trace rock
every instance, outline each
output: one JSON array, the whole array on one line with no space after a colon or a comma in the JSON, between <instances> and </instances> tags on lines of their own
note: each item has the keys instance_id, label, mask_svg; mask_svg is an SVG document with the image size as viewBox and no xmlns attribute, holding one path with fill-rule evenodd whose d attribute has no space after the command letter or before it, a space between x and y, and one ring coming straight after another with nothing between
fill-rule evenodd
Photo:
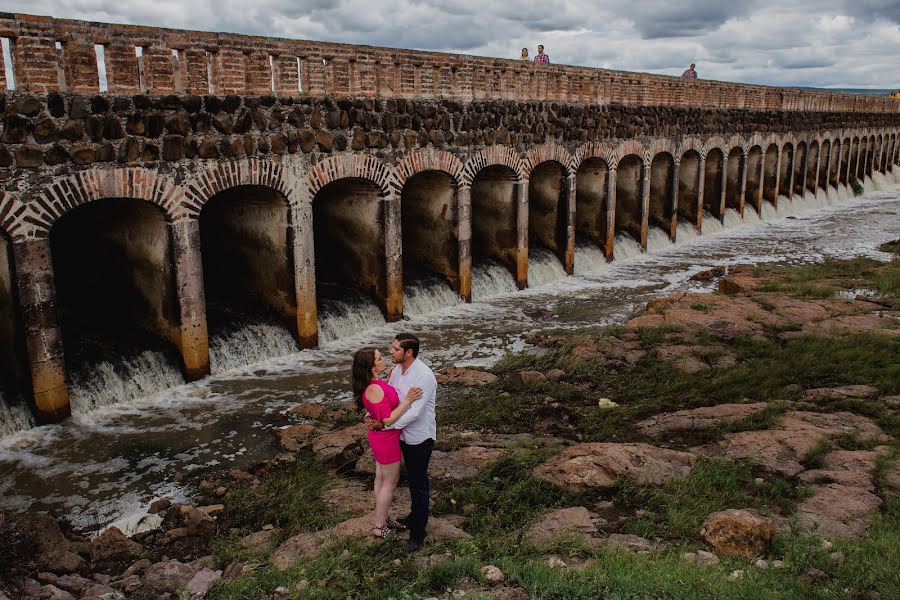
<instances>
[{"instance_id":1,"label":"rock","mask_svg":"<svg viewBox=\"0 0 900 600\"><path fill-rule=\"evenodd\" d=\"M736 422L766 408L767 403L763 402L744 404L737 403L716 405L661 414L638 422L637 426L644 435L655 437L675 431L686 430L706 429L714 426Z\"/></svg>"},{"instance_id":2,"label":"rock","mask_svg":"<svg viewBox=\"0 0 900 600\"><path fill-rule=\"evenodd\" d=\"M189 565L185 564L175 559L153 564L147 568L142 578L143 585L156 593L172 592L176 591L179 587L187 584L195 576L195 570Z\"/></svg>"},{"instance_id":3,"label":"rock","mask_svg":"<svg viewBox=\"0 0 900 600\"><path fill-rule=\"evenodd\" d=\"M66 538L62 533L57 522L49 515L38 513L28 513L22 517L19 523L19 529L29 532L37 569L59 574L63 574L83 571L85 567L84 561L77 553L77 545Z\"/></svg>"},{"instance_id":4,"label":"rock","mask_svg":"<svg viewBox=\"0 0 900 600\"><path fill-rule=\"evenodd\" d=\"M842 537L861 537L867 529L869 520L881 507L883 501L877 495L858 487L834 483L830 484L814 486L812 496L802 501L797 509L800 525L813 530L821 534Z\"/></svg>"},{"instance_id":5,"label":"rock","mask_svg":"<svg viewBox=\"0 0 900 600\"><path fill-rule=\"evenodd\" d=\"M420 570L425 570L432 567L452 560L454 557L452 553L447 552L443 553L435 554L427 556L421 556L416 559L416 564Z\"/></svg>"},{"instance_id":6,"label":"rock","mask_svg":"<svg viewBox=\"0 0 900 600\"><path fill-rule=\"evenodd\" d=\"M772 564L771 562L773 568L778 569L784 568L785 562L782 560L777 559L772 561Z\"/></svg>"},{"instance_id":7,"label":"rock","mask_svg":"<svg viewBox=\"0 0 900 600\"><path fill-rule=\"evenodd\" d=\"M345 428L319 435L313 440L312 449L321 459L328 461L354 462L363 453L363 444L366 440L368 430L362 422Z\"/></svg>"},{"instance_id":8,"label":"rock","mask_svg":"<svg viewBox=\"0 0 900 600\"><path fill-rule=\"evenodd\" d=\"M739 579L743 578L744 574L745 574L743 570L734 570L725 578L729 581L735 581Z\"/></svg>"},{"instance_id":9,"label":"rock","mask_svg":"<svg viewBox=\"0 0 900 600\"><path fill-rule=\"evenodd\" d=\"M321 550L321 545L322 539L320 534L316 533L301 533L288 539L276 549L271 558L271 562L276 568L284 570L293 565L301 556L314 557L318 556Z\"/></svg>"},{"instance_id":10,"label":"rock","mask_svg":"<svg viewBox=\"0 0 900 600\"><path fill-rule=\"evenodd\" d=\"M278 529L269 529L255 532L243 537L239 543L243 550L251 554L258 554L270 550L273 546L279 531Z\"/></svg>"},{"instance_id":11,"label":"rock","mask_svg":"<svg viewBox=\"0 0 900 600\"><path fill-rule=\"evenodd\" d=\"M505 581L505 576L499 568L493 565L487 565L480 569L481 574L487 584L491 586L497 585Z\"/></svg>"},{"instance_id":12,"label":"rock","mask_svg":"<svg viewBox=\"0 0 900 600\"><path fill-rule=\"evenodd\" d=\"M755 290L760 286L760 281L752 276L748 273L735 273L719 280L718 285L718 290L722 293L728 295L744 294Z\"/></svg>"},{"instance_id":13,"label":"rock","mask_svg":"<svg viewBox=\"0 0 900 600\"><path fill-rule=\"evenodd\" d=\"M597 530L591 518L590 512L584 507L571 507L550 512L544 516L530 527L526 534L525 538L532 543L541 545L548 544L563 538L576 537L589 544L597 535Z\"/></svg>"},{"instance_id":14,"label":"rock","mask_svg":"<svg viewBox=\"0 0 900 600\"><path fill-rule=\"evenodd\" d=\"M85 590L82 599L87 598L96 598L100 600L124 600L125 598L124 594L119 590L105 584L96 584Z\"/></svg>"},{"instance_id":15,"label":"rock","mask_svg":"<svg viewBox=\"0 0 900 600\"><path fill-rule=\"evenodd\" d=\"M527 384L534 384L542 382L546 380L545 375L539 371L523 371L519 373L522 383Z\"/></svg>"},{"instance_id":16,"label":"rock","mask_svg":"<svg viewBox=\"0 0 900 600\"><path fill-rule=\"evenodd\" d=\"M185 589L192 599L199 599L205 597L211 585L220 580L222 577L220 572L209 569L202 569L191 578Z\"/></svg>"},{"instance_id":17,"label":"rock","mask_svg":"<svg viewBox=\"0 0 900 600\"><path fill-rule=\"evenodd\" d=\"M761 559L757 559L754 563L755 564L753 565L762 570L766 570L769 568L769 564L766 560L759 558Z\"/></svg>"},{"instance_id":18,"label":"rock","mask_svg":"<svg viewBox=\"0 0 900 600\"><path fill-rule=\"evenodd\" d=\"M719 266L711 269L699 272L690 277L690 280L697 281L708 281L726 274L727 270L725 266Z\"/></svg>"},{"instance_id":19,"label":"rock","mask_svg":"<svg viewBox=\"0 0 900 600\"><path fill-rule=\"evenodd\" d=\"M110 582L110 586L121 592L131 593L136 591L142 587L141 577L138 575L132 575L125 577L121 577Z\"/></svg>"},{"instance_id":20,"label":"rock","mask_svg":"<svg viewBox=\"0 0 900 600\"><path fill-rule=\"evenodd\" d=\"M561 369L550 369L546 374L547 380L555 382L559 381L565 377L566 373Z\"/></svg>"},{"instance_id":21,"label":"rock","mask_svg":"<svg viewBox=\"0 0 900 600\"><path fill-rule=\"evenodd\" d=\"M535 473L556 485L565 488L610 487L622 476L629 477L640 483L650 483L659 484L672 477L684 477L689 473L695 461L694 455L644 444L624 443L589 443L572 446L535 469Z\"/></svg>"},{"instance_id":22,"label":"rock","mask_svg":"<svg viewBox=\"0 0 900 600\"><path fill-rule=\"evenodd\" d=\"M296 415L302 418L319 420L328 407L323 403L310 402L299 405L290 410Z\"/></svg>"},{"instance_id":23,"label":"rock","mask_svg":"<svg viewBox=\"0 0 900 600\"><path fill-rule=\"evenodd\" d=\"M148 510L148 514L157 514L168 509L172 504L171 498L165 497L153 502L150 506Z\"/></svg>"},{"instance_id":24,"label":"rock","mask_svg":"<svg viewBox=\"0 0 900 600\"><path fill-rule=\"evenodd\" d=\"M374 496L370 485L361 481L353 479L339 479L333 487L331 487L322 493L322 498L326 505L334 511L339 512L362 513L374 510ZM368 456L371 461L371 452L367 452L360 458L360 462ZM372 468L374 473L374 461L372 461Z\"/></svg>"},{"instance_id":25,"label":"rock","mask_svg":"<svg viewBox=\"0 0 900 600\"><path fill-rule=\"evenodd\" d=\"M273 594L278 597L286 597L290 595L290 589L285 586L278 586L273 590Z\"/></svg>"},{"instance_id":26,"label":"rock","mask_svg":"<svg viewBox=\"0 0 900 600\"><path fill-rule=\"evenodd\" d=\"M486 448L478 446L469 446L456 451L448 452L434 451L429 466L429 475L432 479L447 481L460 481L474 477L486 465L495 461L503 455L505 451L497 448Z\"/></svg>"},{"instance_id":27,"label":"rock","mask_svg":"<svg viewBox=\"0 0 900 600\"><path fill-rule=\"evenodd\" d=\"M335 526L331 532L331 536L335 539L346 538L351 538L368 542L374 541L371 536L372 528L372 519L370 515L345 520ZM427 530L427 539L435 541L450 541L470 538L471 536L458 528L445 518L433 518L429 519Z\"/></svg>"},{"instance_id":28,"label":"rock","mask_svg":"<svg viewBox=\"0 0 900 600\"><path fill-rule=\"evenodd\" d=\"M224 569L222 577L224 580L229 581L238 578L241 574L243 570L243 563L239 562L232 562Z\"/></svg>"},{"instance_id":29,"label":"rock","mask_svg":"<svg viewBox=\"0 0 900 600\"><path fill-rule=\"evenodd\" d=\"M621 534L615 533L608 536L604 541L605 545L617 546L632 552L650 552L658 549L659 545L639 536L630 534Z\"/></svg>"},{"instance_id":30,"label":"rock","mask_svg":"<svg viewBox=\"0 0 900 600\"><path fill-rule=\"evenodd\" d=\"M844 553L840 551L836 551L829 554L829 558L834 562L842 562L845 558Z\"/></svg>"},{"instance_id":31,"label":"rock","mask_svg":"<svg viewBox=\"0 0 900 600\"><path fill-rule=\"evenodd\" d=\"M551 568L556 568L563 569L567 568L567 564L563 560L557 556L552 556L548 558L547 563Z\"/></svg>"},{"instance_id":32,"label":"rock","mask_svg":"<svg viewBox=\"0 0 900 600\"><path fill-rule=\"evenodd\" d=\"M95 564L117 561L129 560L141 551L141 546L128 538L121 530L116 527L109 527L90 543L90 549L91 562Z\"/></svg>"},{"instance_id":33,"label":"rock","mask_svg":"<svg viewBox=\"0 0 900 600\"><path fill-rule=\"evenodd\" d=\"M376 464L372 452L364 451L355 464L354 471L359 474L370 475L374 475L376 471ZM432 461L434 458L435 452L432 456ZM429 466L429 472L431 469L431 463Z\"/></svg>"},{"instance_id":34,"label":"rock","mask_svg":"<svg viewBox=\"0 0 900 600\"><path fill-rule=\"evenodd\" d=\"M162 523L162 529L165 531L182 528L186 530L186 535L204 535L214 530L215 526L215 522L207 512L189 505L183 504L174 507L167 511L166 515Z\"/></svg>"},{"instance_id":35,"label":"rock","mask_svg":"<svg viewBox=\"0 0 900 600\"><path fill-rule=\"evenodd\" d=\"M703 524L700 532L705 541L711 545L716 553L721 556L739 556L752 560L765 552L774 536L775 530L774 520L747 510L728 509L709 515Z\"/></svg>"},{"instance_id":36,"label":"rock","mask_svg":"<svg viewBox=\"0 0 900 600\"><path fill-rule=\"evenodd\" d=\"M848 385L831 388L817 388L806 390L803 395L803 399L809 401L836 401L851 398L868 398L877 396L879 392L878 389L870 385Z\"/></svg>"},{"instance_id":37,"label":"rock","mask_svg":"<svg viewBox=\"0 0 900 600\"><path fill-rule=\"evenodd\" d=\"M94 585L94 581L78 575L64 575L58 577L49 573L40 573L37 578L43 583L48 583L77 596L80 596L85 590ZM47 578L48 574L51 578Z\"/></svg>"},{"instance_id":38,"label":"rock","mask_svg":"<svg viewBox=\"0 0 900 600\"><path fill-rule=\"evenodd\" d=\"M309 444L311 437L316 430L315 426L308 424L297 424L280 429L276 431L279 447L284 450L291 452L298 452Z\"/></svg>"},{"instance_id":39,"label":"rock","mask_svg":"<svg viewBox=\"0 0 900 600\"><path fill-rule=\"evenodd\" d=\"M139 575L143 573L152 563L149 559L141 559L136 561L123 572L121 576L126 577L137 574Z\"/></svg>"},{"instance_id":40,"label":"rock","mask_svg":"<svg viewBox=\"0 0 900 600\"><path fill-rule=\"evenodd\" d=\"M41 587L41 594L40 596L41 600L75 600L74 596L68 592L61 589L53 585L48 584Z\"/></svg>"},{"instance_id":41,"label":"rock","mask_svg":"<svg viewBox=\"0 0 900 600\"><path fill-rule=\"evenodd\" d=\"M683 558L685 561L692 562L705 566L715 565L720 563L720 559L714 554L707 551L702 550L695 552L687 552L683 554Z\"/></svg>"},{"instance_id":42,"label":"rock","mask_svg":"<svg viewBox=\"0 0 900 600\"><path fill-rule=\"evenodd\" d=\"M480 371L475 369L463 368L452 366L447 366L437 376L437 383L451 385L478 386L492 384L498 379L496 375L484 371Z\"/></svg>"}]
</instances>

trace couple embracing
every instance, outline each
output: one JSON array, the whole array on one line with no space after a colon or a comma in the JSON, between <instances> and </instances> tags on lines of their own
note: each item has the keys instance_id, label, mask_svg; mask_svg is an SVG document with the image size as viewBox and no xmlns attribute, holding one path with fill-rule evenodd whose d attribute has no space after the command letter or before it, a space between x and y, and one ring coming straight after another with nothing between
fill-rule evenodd
<instances>
[{"instance_id":1,"label":"couple embracing","mask_svg":"<svg viewBox=\"0 0 900 600\"><path fill-rule=\"evenodd\" d=\"M413 552L423 546L429 512L429 489L428 467L436 437L435 403L437 383L433 371L418 358L420 343L415 335L401 332L393 340L390 349L390 358L394 366L386 383L380 377L386 362L377 348L363 348L355 353L352 370L352 384L354 397L358 406L365 409L369 443L376 463L376 470L374 490L376 502L373 537L386 538L394 531L409 530L409 540L404 549ZM394 490L399 480L401 457L405 464L409 486L411 509L409 515L394 520L390 518L390 507Z\"/></svg>"}]
</instances>

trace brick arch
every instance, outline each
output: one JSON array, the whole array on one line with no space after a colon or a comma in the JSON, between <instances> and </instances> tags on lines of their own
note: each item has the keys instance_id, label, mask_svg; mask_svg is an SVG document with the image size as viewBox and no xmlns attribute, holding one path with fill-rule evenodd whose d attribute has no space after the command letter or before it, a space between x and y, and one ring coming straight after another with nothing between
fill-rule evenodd
<instances>
[{"instance_id":1,"label":"brick arch","mask_svg":"<svg viewBox=\"0 0 900 600\"><path fill-rule=\"evenodd\" d=\"M183 207L184 191L154 170L139 167L90 169L54 180L41 191L26 200L26 209L14 229L14 237L46 237L54 223L65 213L91 201L110 198L129 198L143 200L160 207L167 221L172 222L184 217Z\"/></svg>"},{"instance_id":2,"label":"brick arch","mask_svg":"<svg viewBox=\"0 0 900 600\"><path fill-rule=\"evenodd\" d=\"M401 189L411 177L424 171L432 170L447 173L453 180L455 185L460 186L463 180L463 162L456 156L446 151L429 147L416 150L399 161L396 167L397 185Z\"/></svg>"},{"instance_id":3,"label":"brick arch","mask_svg":"<svg viewBox=\"0 0 900 600\"><path fill-rule=\"evenodd\" d=\"M611 155L609 165L616 168L623 157L633 154L637 155L642 161L646 163L645 157L646 153L646 148L640 141L634 140L626 140L619 144L613 151Z\"/></svg>"},{"instance_id":4,"label":"brick arch","mask_svg":"<svg viewBox=\"0 0 900 600\"><path fill-rule=\"evenodd\" d=\"M553 141L548 142L532 148L528 151L522 163L522 171L525 178L530 178L533 169L543 162L552 161L561 164L565 170L567 175L571 175L574 171L572 166L574 161L573 156L566 148Z\"/></svg>"},{"instance_id":5,"label":"brick arch","mask_svg":"<svg viewBox=\"0 0 900 600\"><path fill-rule=\"evenodd\" d=\"M183 184L185 192L184 210L187 215L197 217L207 201L220 192L232 188L247 185L253 185L271 188L283 194L291 204L295 204L299 199L295 177L279 163L260 159L243 159L216 163Z\"/></svg>"},{"instance_id":6,"label":"brick arch","mask_svg":"<svg viewBox=\"0 0 900 600\"><path fill-rule=\"evenodd\" d=\"M726 145L728 152L724 154L727 156L732 152L734 148L739 147L743 153L747 153L750 147L746 138L742 136L738 135L731 135L727 141Z\"/></svg>"},{"instance_id":7,"label":"brick arch","mask_svg":"<svg viewBox=\"0 0 900 600\"><path fill-rule=\"evenodd\" d=\"M8 192L0 190L0 236L5 235L11 239L16 239L17 233L21 228L21 221L27 212L25 206L20 201L17 193Z\"/></svg>"},{"instance_id":8,"label":"brick arch","mask_svg":"<svg viewBox=\"0 0 900 600\"><path fill-rule=\"evenodd\" d=\"M748 150L753 148L755 146L759 146L763 152L763 153L773 144L780 147L779 140L775 134L765 134L755 133L748 137L746 141L748 146Z\"/></svg>"},{"instance_id":9,"label":"brick arch","mask_svg":"<svg viewBox=\"0 0 900 600\"><path fill-rule=\"evenodd\" d=\"M399 192L399 188L395 169L390 165L373 156L365 154L349 154L347 155L329 157L310 169L308 176L308 190L310 199L314 198L317 192L330 183L345 178L357 178L369 180L377 186L382 197L390 196Z\"/></svg>"},{"instance_id":10,"label":"brick arch","mask_svg":"<svg viewBox=\"0 0 900 600\"><path fill-rule=\"evenodd\" d=\"M726 151L727 143L723 137L719 136L712 136L704 142L702 157L703 156L704 160L711 149L718 149L723 155L727 157L729 151Z\"/></svg>"},{"instance_id":11,"label":"brick arch","mask_svg":"<svg viewBox=\"0 0 900 600\"><path fill-rule=\"evenodd\" d=\"M577 172L581 167L585 160L592 158L600 158L609 166L612 162L612 157L615 147L606 142L588 142L579 146L573 154L573 169Z\"/></svg>"},{"instance_id":12,"label":"brick arch","mask_svg":"<svg viewBox=\"0 0 900 600\"><path fill-rule=\"evenodd\" d=\"M500 145L493 145L475 153L466 161L463 172L463 185L470 186L479 172L487 167L496 165L507 166L516 174L517 182L525 179L522 168L522 160L514 148L510 146Z\"/></svg>"},{"instance_id":13,"label":"brick arch","mask_svg":"<svg viewBox=\"0 0 900 600\"><path fill-rule=\"evenodd\" d=\"M667 138L655 139L646 149L643 159L646 164L651 164L656 155L663 153L667 153L675 160L681 159L677 152L677 147L674 141Z\"/></svg>"},{"instance_id":14,"label":"brick arch","mask_svg":"<svg viewBox=\"0 0 900 600\"><path fill-rule=\"evenodd\" d=\"M705 158L705 150L704 143L698 137L691 137L683 138L678 145L676 158L680 161L683 157L685 153L692 150L698 153L703 158Z\"/></svg>"}]
</instances>

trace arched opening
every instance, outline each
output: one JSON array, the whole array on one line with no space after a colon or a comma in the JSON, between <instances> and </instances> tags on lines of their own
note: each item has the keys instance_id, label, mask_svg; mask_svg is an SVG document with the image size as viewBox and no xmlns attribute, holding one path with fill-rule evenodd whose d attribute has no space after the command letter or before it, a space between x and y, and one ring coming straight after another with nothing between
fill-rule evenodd
<instances>
[{"instance_id":1,"label":"arched opening","mask_svg":"<svg viewBox=\"0 0 900 600\"><path fill-rule=\"evenodd\" d=\"M832 186L836 187L838 183L839 170L840 166L841 150L840 140L829 141L828 162L828 172L826 176L826 190L828 186Z\"/></svg>"},{"instance_id":2,"label":"arched opening","mask_svg":"<svg viewBox=\"0 0 900 600\"><path fill-rule=\"evenodd\" d=\"M869 149L867 167L867 173L870 177L872 175L878 150L876 146L876 140L875 136L871 136L869 140Z\"/></svg>"},{"instance_id":3,"label":"arched opening","mask_svg":"<svg viewBox=\"0 0 900 600\"><path fill-rule=\"evenodd\" d=\"M807 147L805 142L798 143L794 162L793 177L793 184L792 193L793 195L802 197L806 186L807 161L808 157Z\"/></svg>"},{"instance_id":4,"label":"arched opening","mask_svg":"<svg viewBox=\"0 0 900 600\"><path fill-rule=\"evenodd\" d=\"M771 144L766 150L765 159L765 171L763 185L763 200L768 202L774 206L777 201L779 183L778 162L778 146L775 144ZM760 212L762 207L760 206Z\"/></svg>"},{"instance_id":5,"label":"arched opening","mask_svg":"<svg viewBox=\"0 0 900 600\"><path fill-rule=\"evenodd\" d=\"M93 406L118 402L147 394L183 382L181 375L175 365L183 364L176 348L180 341L179 314L170 230L163 212L159 207L143 200L128 198L113 198L93 201L79 206L60 217L50 230L49 238L56 291L57 307L68 374L73 383L71 397L73 413Z\"/></svg>"},{"instance_id":6,"label":"arched opening","mask_svg":"<svg viewBox=\"0 0 900 600\"><path fill-rule=\"evenodd\" d=\"M538 262L544 264L548 272L556 273L551 278L561 275L559 271L567 262L566 257L568 242L567 232L568 228L567 173L563 165L555 161L546 161L537 165L532 171L529 180L529 196L528 200L529 220L529 266L536 266ZM529 277L531 285L545 282L532 281ZM559 265L552 264L554 255Z\"/></svg>"},{"instance_id":7,"label":"arched opening","mask_svg":"<svg viewBox=\"0 0 900 600\"><path fill-rule=\"evenodd\" d=\"M746 167L743 163L743 153L741 148L735 147L728 153L728 159L726 185L726 209L732 209L740 215L742 211L741 202L741 190L742 170Z\"/></svg>"},{"instance_id":8,"label":"arched opening","mask_svg":"<svg viewBox=\"0 0 900 600\"><path fill-rule=\"evenodd\" d=\"M858 179L863 180L865 176L867 166L868 154L868 138L861 138L859 142L859 155L855 170L855 174Z\"/></svg>"},{"instance_id":9,"label":"arched opening","mask_svg":"<svg viewBox=\"0 0 900 600\"><path fill-rule=\"evenodd\" d=\"M745 195L746 203L752 206L758 214L761 209L763 178L763 156L762 149L758 146L753 146L750 150L747 157L747 174Z\"/></svg>"},{"instance_id":10,"label":"arched opening","mask_svg":"<svg viewBox=\"0 0 900 600\"><path fill-rule=\"evenodd\" d=\"M823 140L820 150L820 159L818 183L818 187L827 191L832 178L834 159L831 142L830 140Z\"/></svg>"},{"instance_id":11,"label":"arched opening","mask_svg":"<svg viewBox=\"0 0 900 600\"><path fill-rule=\"evenodd\" d=\"M851 163L851 141L848 137L841 145L840 152L841 150L841 155L838 176L839 182L844 185L848 185L848 170Z\"/></svg>"},{"instance_id":12,"label":"arched opening","mask_svg":"<svg viewBox=\"0 0 900 600\"><path fill-rule=\"evenodd\" d=\"M882 170L886 173L888 172L892 163L892 159L894 147L894 136L890 136L885 138L885 152L882 161Z\"/></svg>"},{"instance_id":13,"label":"arched opening","mask_svg":"<svg viewBox=\"0 0 900 600\"><path fill-rule=\"evenodd\" d=\"M674 157L667 152L660 152L652 159L650 177L649 220L648 227L661 229L669 238L674 240L675 230L674 208L673 204L675 184Z\"/></svg>"},{"instance_id":14,"label":"arched opening","mask_svg":"<svg viewBox=\"0 0 900 600\"><path fill-rule=\"evenodd\" d=\"M810 143L808 151L807 165L805 177L805 189L815 195L818 182L819 145L817 140Z\"/></svg>"},{"instance_id":15,"label":"arched opening","mask_svg":"<svg viewBox=\"0 0 900 600\"><path fill-rule=\"evenodd\" d=\"M11 239L0 229L0 411L4 402L8 405L20 402L20 395L24 397L29 378L29 374L24 354L24 346L23 331L21 326L19 305L16 290L14 259ZM0 422L0 432L4 424Z\"/></svg>"},{"instance_id":16,"label":"arched opening","mask_svg":"<svg viewBox=\"0 0 900 600\"><path fill-rule=\"evenodd\" d=\"M850 155L850 160L848 168L848 185L849 183L849 177L852 176L859 179L859 169L860 155L862 148L862 141L858 138L853 138Z\"/></svg>"},{"instance_id":17,"label":"arched opening","mask_svg":"<svg viewBox=\"0 0 900 600\"><path fill-rule=\"evenodd\" d=\"M716 219L722 220L723 216L723 209L722 205L723 195L724 156L721 150L714 148L707 153L705 164L705 175L703 201L703 210Z\"/></svg>"},{"instance_id":18,"label":"arched opening","mask_svg":"<svg viewBox=\"0 0 900 600\"><path fill-rule=\"evenodd\" d=\"M644 164L640 157L632 154L624 157L619 162L617 170L616 187L615 228L616 236L622 233L629 235L640 244L642 237L642 193Z\"/></svg>"},{"instance_id":19,"label":"arched opening","mask_svg":"<svg viewBox=\"0 0 900 600\"><path fill-rule=\"evenodd\" d=\"M213 371L221 371L257 361L298 348L285 339L296 330L297 307L293 258L293 233L290 208L287 198L277 190L262 186L247 185L227 189L215 195L206 202L199 216L199 224L208 328L210 335L210 358Z\"/></svg>"},{"instance_id":20,"label":"arched opening","mask_svg":"<svg viewBox=\"0 0 900 600\"><path fill-rule=\"evenodd\" d=\"M701 156L696 150L689 150L683 154L679 165L678 182L679 188L677 206L677 215L679 220L684 220L697 228L700 209L700 195L701 189L700 172Z\"/></svg>"},{"instance_id":21,"label":"arched opening","mask_svg":"<svg viewBox=\"0 0 900 600\"><path fill-rule=\"evenodd\" d=\"M517 185L517 175L511 168L501 165L492 165L479 172L474 179L471 190L472 216L472 254L473 276L473 298L486 291L480 290L476 278L476 271L486 272L494 270L494 265L498 264L510 272L514 282L518 272Z\"/></svg>"},{"instance_id":22,"label":"arched opening","mask_svg":"<svg viewBox=\"0 0 900 600\"><path fill-rule=\"evenodd\" d=\"M579 244L589 242L604 249L607 245L608 185L608 166L604 160L596 157L585 159L579 168L576 177L576 234Z\"/></svg>"},{"instance_id":23,"label":"arched opening","mask_svg":"<svg viewBox=\"0 0 900 600\"><path fill-rule=\"evenodd\" d=\"M329 183L317 192L312 203L316 293L320 343L346 336L379 323L388 312L387 301L387 274L385 252L385 205L377 185L369 180L361 178L342 178Z\"/></svg>"},{"instance_id":24,"label":"arched opening","mask_svg":"<svg viewBox=\"0 0 900 600\"><path fill-rule=\"evenodd\" d=\"M883 152L882 143L882 138L880 135L875 138L874 147L875 149L873 157L873 161L872 171L881 171L881 157Z\"/></svg>"},{"instance_id":25,"label":"arched opening","mask_svg":"<svg viewBox=\"0 0 900 600\"><path fill-rule=\"evenodd\" d=\"M794 166L794 149L792 144L788 143L783 147L780 165L779 184L779 196L790 197L792 185Z\"/></svg>"},{"instance_id":26,"label":"arched opening","mask_svg":"<svg viewBox=\"0 0 900 600\"><path fill-rule=\"evenodd\" d=\"M407 314L426 312L437 306L427 306L422 304L427 298L439 303L451 303L457 299L447 292L460 290L459 254L458 241L458 211L454 179L446 172L435 170L426 170L410 177L404 185L401 194L401 217L403 278L404 284L404 309Z\"/></svg>"}]
</instances>

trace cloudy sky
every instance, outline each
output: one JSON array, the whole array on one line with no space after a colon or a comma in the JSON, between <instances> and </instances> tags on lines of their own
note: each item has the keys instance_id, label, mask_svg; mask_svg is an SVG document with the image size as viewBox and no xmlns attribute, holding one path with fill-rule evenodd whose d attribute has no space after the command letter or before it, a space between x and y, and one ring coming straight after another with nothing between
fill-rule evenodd
<instances>
[{"instance_id":1,"label":"cloudy sky","mask_svg":"<svg viewBox=\"0 0 900 600\"><path fill-rule=\"evenodd\" d=\"M0 10L91 20L424 49L500 57L517 57L523 45L533 53L541 42L554 62L678 75L692 61L703 78L782 85L837 87L900 88L900 0L652 0L545 0L537 2L482 0L25 0L0 0Z\"/></svg>"}]
</instances>

